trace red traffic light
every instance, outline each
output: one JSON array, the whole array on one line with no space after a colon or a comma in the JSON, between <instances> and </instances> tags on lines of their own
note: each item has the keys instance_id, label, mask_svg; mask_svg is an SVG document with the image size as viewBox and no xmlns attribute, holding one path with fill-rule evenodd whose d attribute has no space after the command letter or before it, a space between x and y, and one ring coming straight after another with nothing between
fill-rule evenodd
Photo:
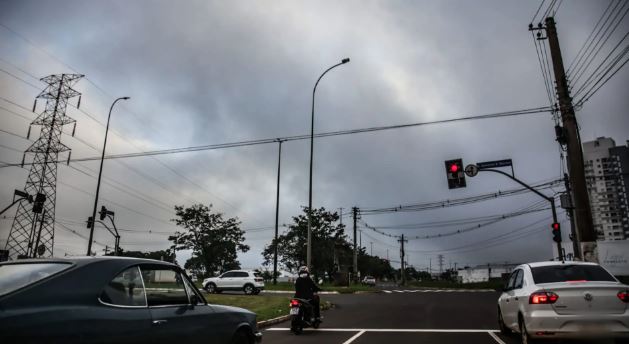
<instances>
[{"instance_id":1,"label":"red traffic light","mask_svg":"<svg viewBox=\"0 0 629 344\"><path fill-rule=\"evenodd\" d=\"M560 229L560 224L558 223L553 223L552 225L552 229L555 231L559 231Z\"/></svg>"},{"instance_id":2,"label":"red traffic light","mask_svg":"<svg viewBox=\"0 0 629 344\"><path fill-rule=\"evenodd\" d=\"M456 164L451 164L449 169L451 173L456 173L459 169L458 165Z\"/></svg>"}]
</instances>

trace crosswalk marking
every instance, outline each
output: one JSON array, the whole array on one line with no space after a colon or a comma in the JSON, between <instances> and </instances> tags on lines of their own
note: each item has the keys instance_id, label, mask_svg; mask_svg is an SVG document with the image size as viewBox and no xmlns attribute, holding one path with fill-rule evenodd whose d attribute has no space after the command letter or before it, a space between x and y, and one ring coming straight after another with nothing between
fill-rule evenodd
<instances>
[{"instance_id":1,"label":"crosswalk marking","mask_svg":"<svg viewBox=\"0 0 629 344\"><path fill-rule=\"evenodd\" d=\"M495 292L495 290L489 289L409 289L405 290L382 290L382 292L387 294L396 293L444 293L464 292L468 293L470 292L474 293L487 292Z\"/></svg>"}]
</instances>

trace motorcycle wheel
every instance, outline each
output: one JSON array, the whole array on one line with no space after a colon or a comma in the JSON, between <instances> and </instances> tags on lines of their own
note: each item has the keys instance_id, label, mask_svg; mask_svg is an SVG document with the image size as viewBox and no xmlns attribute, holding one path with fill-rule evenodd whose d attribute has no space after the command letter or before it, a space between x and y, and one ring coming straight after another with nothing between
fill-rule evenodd
<instances>
[{"instance_id":1,"label":"motorcycle wheel","mask_svg":"<svg viewBox=\"0 0 629 344\"><path fill-rule=\"evenodd\" d=\"M291 322L291 331L296 335L300 335L303 331L303 326L298 316L293 316L293 318Z\"/></svg>"}]
</instances>

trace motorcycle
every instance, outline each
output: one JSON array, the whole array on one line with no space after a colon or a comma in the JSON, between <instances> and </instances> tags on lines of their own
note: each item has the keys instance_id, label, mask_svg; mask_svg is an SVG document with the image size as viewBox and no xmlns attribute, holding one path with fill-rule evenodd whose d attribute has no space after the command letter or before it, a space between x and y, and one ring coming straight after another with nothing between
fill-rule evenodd
<instances>
[{"instance_id":1,"label":"motorcycle","mask_svg":"<svg viewBox=\"0 0 629 344\"><path fill-rule=\"evenodd\" d=\"M290 302L291 330L296 336L302 333L304 328L311 327L317 329L321 323L320 319L315 319L314 316L313 308L309 301L305 299L293 298ZM318 294L314 296L318 298Z\"/></svg>"}]
</instances>

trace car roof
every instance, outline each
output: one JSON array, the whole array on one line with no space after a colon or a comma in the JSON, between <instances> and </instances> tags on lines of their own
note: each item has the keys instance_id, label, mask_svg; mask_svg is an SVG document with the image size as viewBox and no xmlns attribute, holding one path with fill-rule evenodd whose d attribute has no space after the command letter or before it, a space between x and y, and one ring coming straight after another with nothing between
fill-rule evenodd
<instances>
[{"instance_id":1,"label":"car roof","mask_svg":"<svg viewBox=\"0 0 629 344\"><path fill-rule=\"evenodd\" d=\"M162 264L172 266L176 266L175 264L168 262L150 259L129 257L111 256L75 256L71 257L56 258L34 259L24 259L2 262L0 265L31 263L72 263L78 266L84 266L92 263L99 262L113 261L135 263Z\"/></svg>"},{"instance_id":2,"label":"car roof","mask_svg":"<svg viewBox=\"0 0 629 344\"><path fill-rule=\"evenodd\" d=\"M598 265L598 264L590 262L574 261L544 261L542 262L534 262L526 264L532 268L537 267L550 266L571 265Z\"/></svg>"}]
</instances>

